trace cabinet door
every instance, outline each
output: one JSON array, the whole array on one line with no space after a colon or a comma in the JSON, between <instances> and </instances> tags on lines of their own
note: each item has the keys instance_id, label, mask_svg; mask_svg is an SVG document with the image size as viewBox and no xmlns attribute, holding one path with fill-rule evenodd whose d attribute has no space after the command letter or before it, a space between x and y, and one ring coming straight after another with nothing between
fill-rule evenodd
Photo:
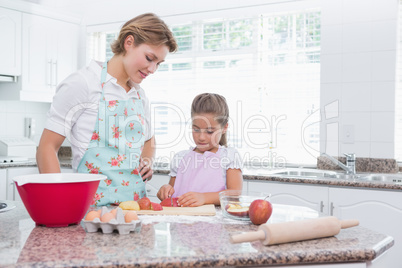
<instances>
[{"instance_id":1,"label":"cabinet door","mask_svg":"<svg viewBox=\"0 0 402 268\"><path fill-rule=\"evenodd\" d=\"M271 202L274 203L290 205L303 206L311 208L317 211L322 212L326 214L328 213L328 187L319 186L311 185L306 185L282 183L263 182L249 181L248 184L248 190L253 191L271 193Z\"/></svg>"},{"instance_id":2,"label":"cabinet door","mask_svg":"<svg viewBox=\"0 0 402 268\"><path fill-rule=\"evenodd\" d=\"M13 178L17 176L24 175L34 174L38 174L39 172L37 167L27 167L25 168L11 168L7 169L7 198L8 200L21 201L21 199L16 188Z\"/></svg>"},{"instance_id":3,"label":"cabinet door","mask_svg":"<svg viewBox=\"0 0 402 268\"><path fill-rule=\"evenodd\" d=\"M72 168L61 168L61 173L74 173Z\"/></svg>"},{"instance_id":4,"label":"cabinet door","mask_svg":"<svg viewBox=\"0 0 402 268\"><path fill-rule=\"evenodd\" d=\"M0 44L0 74L4 75L17 76L21 75L21 25L22 17L21 12L19 12L3 8L0 8L0 34L2 41Z\"/></svg>"},{"instance_id":5,"label":"cabinet door","mask_svg":"<svg viewBox=\"0 0 402 268\"><path fill-rule=\"evenodd\" d=\"M57 85L70 74L77 70L78 38L78 26L73 24L30 14L23 14L23 60L21 100L27 100L51 102Z\"/></svg>"},{"instance_id":6,"label":"cabinet door","mask_svg":"<svg viewBox=\"0 0 402 268\"><path fill-rule=\"evenodd\" d=\"M22 91L42 91L51 90L52 47L52 35L55 31L53 28L52 20L39 16L28 14L23 14L23 28L22 32L23 40L22 56L23 54L22 83Z\"/></svg>"},{"instance_id":7,"label":"cabinet door","mask_svg":"<svg viewBox=\"0 0 402 268\"><path fill-rule=\"evenodd\" d=\"M55 90L58 84L65 79L69 75L77 70L78 54L78 26L74 24L62 22L58 22L58 29L55 40L54 45L54 49L52 57L52 82L51 80L52 88Z\"/></svg>"},{"instance_id":8,"label":"cabinet door","mask_svg":"<svg viewBox=\"0 0 402 268\"><path fill-rule=\"evenodd\" d=\"M157 196L157 192L158 192L161 186L168 183L170 178L168 175L155 175L155 173L150 181L147 181L146 186L147 195L150 199L153 202L157 202L157 203L161 202Z\"/></svg>"},{"instance_id":9,"label":"cabinet door","mask_svg":"<svg viewBox=\"0 0 402 268\"><path fill-rule=\"evenodd\" d=\"M355 189L333 188L329 188L329 203L331 207L331 211L334 216L344 219L359 219L360 225L381 233L392 236L395 240L395 244L381 260L381 267L399 267L402 260L400 253L402 252L402 233L400 229L400 225L402 221L402 192L383 191Z\"/></svg>"},{"instance_id":10,"label":"cabinet door","mask_svg":"<svg viewBox=\"0 0 402 268\"><path fill-rule=\"evenodd\" d=\"M6 169L0 169L0 200L6 200L7 198L7 174Z\"/></svg>"}]
</instances>

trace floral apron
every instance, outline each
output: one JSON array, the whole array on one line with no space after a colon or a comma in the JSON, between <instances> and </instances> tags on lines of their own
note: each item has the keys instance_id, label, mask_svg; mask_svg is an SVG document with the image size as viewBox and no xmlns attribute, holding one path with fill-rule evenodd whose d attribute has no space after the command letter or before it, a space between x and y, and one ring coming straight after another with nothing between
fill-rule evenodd
<instances>
[{"instance_id":1,"label":"floral apron","mask_svg":"<svg viewBox=\"0 0 402 268\"><path fill-rule=\"evenodd\" d=\"M105 101L103 87L106 80L107 70L107 61L102 66L101 78L102 94L99 103L99 107L95 129L88 147L76 170L80 173L98 173L108 176L105 180L100 182L99 186L93 200L92 205L102 206L129 200L136 200L146 195L145 186L138 169L139 161L143 147L145 138L143 133L144 127L144 111L142 102L138 93L138 99L120 100Z\"/></svg>"}]
</instances>

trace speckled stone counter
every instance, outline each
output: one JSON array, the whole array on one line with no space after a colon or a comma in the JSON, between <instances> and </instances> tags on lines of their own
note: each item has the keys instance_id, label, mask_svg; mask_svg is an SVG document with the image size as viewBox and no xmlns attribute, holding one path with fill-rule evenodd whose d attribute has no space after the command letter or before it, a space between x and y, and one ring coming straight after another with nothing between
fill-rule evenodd
<instances>
[{"instance_id":1,"label":"speckled stone counter","mask_svg":"<svg viewBox=\"0 0 402 268\"><path fill-rule=\"evenodd\" d=\"M243 171L243 176L244 180L268 181L290 183L313 184L335 186L359 188L384 189L391 190L402 190L402 183L394 183L379 181L366 181L358 179L343 179L324 177L326 178L296 177L292 176L288 177L284 176L276 176L272 174L268 174L273 170L258 168L245 167ZM0 169L5 168L37 167L35 159L31 159L31 161L22 163L0 163ZM170 174L167 165L156 164L154 167L154 174L166 175ZM62 158L59 165L63 168L71 168L71 159L66 158ZM395 175L402 175L401 172Z\"/></svg>"},{"instance_id":2,"label":"speckled stone counter","mask_svg":"<svg viewBox=\"0 0 402 268\"><path fill-rule=\"evenodd\" d=\"M399 168L396 159L373 158L369 158L359 157L356 160L356 171L359 172L383 173L395 173L399 172ZM317 158L317 168L325 170L343 170L339 166L330 161L326 156L321 156ZM336 157L336 159L344 164L346 163L346 157Z\"/></svg>"},{"instance_id":3,"label":"speckled stone counter","mask_svg":"<svg viewBox=\"0 0 402 268\"><path fill-rule=\"evenodd\" d=\"M13 201L17 208L0 214L0 266L15 267L106 267L164 267L239 266L299 264L354 262L369 262L388 250L394 243L393 238L359 226L343 230L334 237L270 246L265 246L260 242L233 244L229 243L229 235L239 232L256 230L257 226L248 223L223 218L218 207L216 216L154 216L146 215L140 216L142 226L139 232L126 235L94 233L86 233L82 226L78 225L61 228L49 228L36 226L27 213L22 203ZM274 205L274 212L269 222L279 222L320 217L318 213L308 208L282 205Z\"/></svg>"},{"instance_id":4,"label":"speckled stone counter","mask_svg":"<svg viewBox=\"0 0 402 268\"><path fill-rule=\"evenodd\" d=\"M377 189L398 190L396 191L402 190L402 182L402 177L397 179L401 181L400 183L396 183L381 181L367 181L359 179L344 179L325 177L319 178L321 177L312 178L314 177L303 177L287 176L283 175L279 176L270 173L276 169L261 168L257 166L258 167L245 167L243 170L243 179L253 181L265 181L278 182L298 184L312 184L321 185L336 186L354 188L366 188ZM156 165L154 168L154 174L168 175L170 171L166 164L164 165ZM371 173L359 173L359 175L369 174ZM401 176L401 173L398 173L394 176ZM343 173L337 170L335 171Z\"/></svg>"},{"instance_id":5,"label":"speckled stone counter","mask_svg":"<svg viewBox=\"0 0 402 268\"><path fill-rule=\"evenodd\" d=\"M362 188L379 189L399 191L402 190L402 183L396 183L380 181L369 181L358 179L348 179L328 178L324 178L316 177L318 178L296 177L292 177L269 175L270 174L265 175L261 174L262 175L247 174L247 170L242 177L246 180L263 181L281 182L285 183L302 184L311 184L333 186L339 187L358 188Z\"/></svg>"}]
</instances>

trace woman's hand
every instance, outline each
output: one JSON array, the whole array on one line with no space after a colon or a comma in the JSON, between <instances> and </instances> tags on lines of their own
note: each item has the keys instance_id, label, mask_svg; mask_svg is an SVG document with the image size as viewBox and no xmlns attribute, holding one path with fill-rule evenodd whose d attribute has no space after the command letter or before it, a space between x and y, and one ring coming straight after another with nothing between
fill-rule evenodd
<instances>
[{"instance_id":1,"label":"woman's hand","mask_svg":"<svg viewBox=\"0 0 402 268\"><path fill-rule=\"evenodd\" d=\"M162 201L166 199L166 198L170 198L174 193L175 191L173 187L169 184L164 184L159 190L157 194L157 197Z\"/></svg>"},{"instance_id":2,"label":"woman's hand","mask_svg":"<svg viewBox=\"0 0 402 268\"><path fill-rule=\"evenodd\" d=\"M192 192L188 192L178 197L178 203L180 206L187 207L193 207L200 206L205 204L205 195L204 193Z\"/></svg>"},{"instance_id":3,"label":"woman's hand","mask_svg":"<svg viewBox=\"0 0 402 268\"><path fill-rule=\"evenodd\" d=\"M151 180L153 173L151 161L144 159L141 156L140 160L140 164L139 162L138 170L140 171L141 178L142 176L143 181L146 181Z\"/></svg>"}]
</instances>

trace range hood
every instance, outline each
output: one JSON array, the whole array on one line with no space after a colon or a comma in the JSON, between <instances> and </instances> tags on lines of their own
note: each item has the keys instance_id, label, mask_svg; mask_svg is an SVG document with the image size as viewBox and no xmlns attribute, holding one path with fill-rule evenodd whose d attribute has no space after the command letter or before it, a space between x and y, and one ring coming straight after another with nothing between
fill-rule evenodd
<instances>
[{"instance_id":1,"label":"range hood","mask_svg":"<svg viewBox=\"0 0 402 268\"><path fill-rule=\"evenodd\" d=\"M17 76L13 76L3 75L0 74L0 82L17 82Z\"/></svg>"}]
</instances>

